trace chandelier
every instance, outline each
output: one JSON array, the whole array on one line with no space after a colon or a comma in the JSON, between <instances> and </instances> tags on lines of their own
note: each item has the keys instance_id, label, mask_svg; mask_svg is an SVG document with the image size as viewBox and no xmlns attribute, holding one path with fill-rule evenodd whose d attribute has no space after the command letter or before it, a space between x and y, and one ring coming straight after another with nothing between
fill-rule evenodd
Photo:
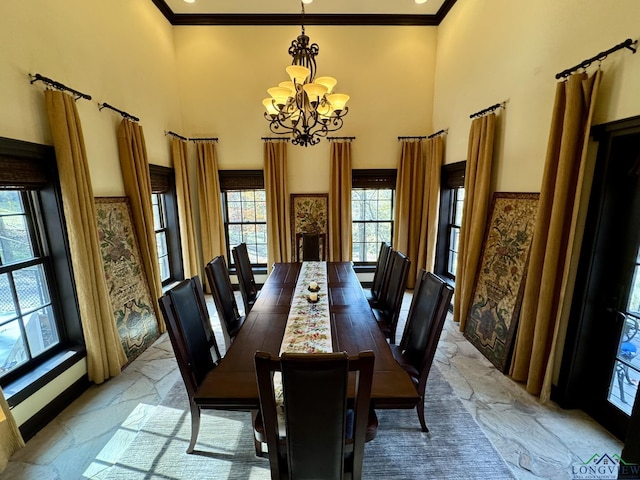
<instances>
[{"instance_id":1,"label":"chandelier","mask_svg":"<svg viewBox=\"0 0 640 480\"><path fill-rule=\"evenodd\" d=\"M346 103L350 98L347 94L334 93L333 89L337 83L336 79L328 76L316 77L316 57L319 50L317 43L310 44L304 28L304 7L302 3L302 32L291 44L288 51L293 59L292 64L285 69L291 80L281 82L278 86L267 89L270 97L263 100L263 104L267 110L264 115L269 124L270 130L275 134L290 134L294 145L308 146L315 145L330 132L340 129L343 124L343 117L349 112Z\"/></svg>"}]
</instances>

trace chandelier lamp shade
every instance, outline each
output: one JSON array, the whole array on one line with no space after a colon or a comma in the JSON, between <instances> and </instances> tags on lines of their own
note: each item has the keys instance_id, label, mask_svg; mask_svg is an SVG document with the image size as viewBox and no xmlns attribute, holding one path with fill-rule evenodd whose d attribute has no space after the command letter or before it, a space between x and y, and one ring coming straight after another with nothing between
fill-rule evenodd
<instances>
[{"instance_id":1,"label":"chandelier lamp shade","mask_svg":"<svg viewBox=\"0 0 640 480\"><path fill-rule=\"evenodd\" d=\"M273 134L291 135L291 144L305 146L315 145L330 132L338 130L343 126L343 117L349 112L346 104L350 97L345 94L333 91L338 81L334 78L327 76L316 77L316 57L319 51L318 44L309 44L310 40L305 32L303 23L301 34L290 44L289 53L292 57L292 64L285 69L291 80L283 81L277 86L268 89L269 97L262 100L266 111L264 115L269 124L270 129ZM301 11L304 17L304 4Z\"/></svg>"}]
</instances>

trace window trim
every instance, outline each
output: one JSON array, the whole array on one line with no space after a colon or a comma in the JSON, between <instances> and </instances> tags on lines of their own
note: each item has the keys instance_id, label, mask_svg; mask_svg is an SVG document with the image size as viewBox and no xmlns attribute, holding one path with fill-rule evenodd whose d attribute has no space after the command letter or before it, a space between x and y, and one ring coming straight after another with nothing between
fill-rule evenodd
<instances>
[{"instance_id":1,"label":"window trim","mask_svg":"<svg viewBox=\"0 0 640 480\"><path fill-rule=\"evenodd\" d=\"M436 246L436 260L434 269L436 274L452 286L455 286L455 279L450 276L447 269L448 259L449 232L453 194L453 190L464 186L464 180L466 168L466 160L441 166L441 181L440 206L438 224L438 230Z\"/></svg>"},{"instance_id":2,"label":"window trim","mask_svg":"<svg viewBox=\"0 0 640 480\"><path fill-rule=\"evenodd\" d=\"M257 190L265 190L266 193L263 170L219 170L218 173L220 185L222 210L223 210L223 224L226 246L227 262L230 274L235 274L236 270L233 261L232 251L233 245L230 244L228 227L229 225L226 193L230 191ZM250 263L254 274L262 274L267 273L267 262L263 263ZM263 222L246 222L246 224L263 224ZM266 218L264 224L267 225Z\"/></svg>"},{"instance_id":3,"label":"window trim","mask_svg":"<svg viewBox=\"0 0 640 480\"><path fill-rule=\"evenodd\" d=\"M352 169L352 190L357 189L367 189L371 190L380 189L388 189L392 190L392 210L393 208L391 223L391 238L388 242L392 243L395 225L396 191L397 173L397 169ZM369 273L375 271L376 261L365 262L357 261L353 261L354 268L357 273ZM354 220L352 215L351 223L353 227Z\"/></svg>"},{"instance_id":4,"label":"window trim","mask_svg":"<svg viewBox=\"0 0 640 480\"><path fill-rule=\"evenodd\" d=\"M152 194L164 194L165 219L166 223L165 228L169 260L170 277L161 283L163 287L184 279L184 271L179 220L175 179L175 172L173 168L150 164L149 167L152 190Z\"/></svg>"},{"instance_id":5,"label":"window trim","mask_svg":"<svg viewBox=\"0 0 640 480\"><path fill-rule=\"evenodd\" d=\"M36 167L47 181L40 185L34 196L39 204L40 215L34 215L33 221L38 223L44 240L43 252L48 258L48 271L55 279L47 278L52 307L56 316L59 338L59 343L1 378L0 385L4 388L8 403L13 406L39 389L47 379L56 376L66 369L69 361L74 362L86 355L72 265L55 152L53 147L23 141L0 137L0 166L13 162L24 162ZM44 364L52 365L44 374L38 374ZM33 183L27 183L25 189L35 189ZM19 189L16 184L10 184L9 189ZM67 359L61 362L55 361L62 356Z\"/></svg>"}]
</instances>

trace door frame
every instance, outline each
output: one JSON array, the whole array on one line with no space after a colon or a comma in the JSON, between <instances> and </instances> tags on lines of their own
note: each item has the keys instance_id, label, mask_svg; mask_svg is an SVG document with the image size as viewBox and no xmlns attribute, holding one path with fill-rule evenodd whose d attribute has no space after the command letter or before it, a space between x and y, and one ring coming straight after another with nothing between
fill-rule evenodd
<instances>
[{"instance_id":1,"label":"door frame","mask_svg":"<svg viewBox=\"0 0 640 480\"><path fill-rule=\"evenodd\" d=\"M640 133L640 116L594 126L591 131L592 137L599 142L580 258L558 382L553 392L553 399L564 408L582 408L597 421L620 439L624 439L629 418L615 407L607 410L598 396L593 394L595 386L592 379L598 375L608 375L614 367L615 356L623 321L614 320L615 313L611 312L611 322L619 322L614 328L605 328L606 320L596 319L586 313L593 299L588 297L590 285L599 274L603 262L598 263L596 253L598 246L598 233L605 220L604 211L607 187L612 159L611 155L613 142L617 137ZM593 355L593 351L600 351L600 355ZM609 358L604 362L600 361L604 358Z\"/></svg>"}]
</instances>

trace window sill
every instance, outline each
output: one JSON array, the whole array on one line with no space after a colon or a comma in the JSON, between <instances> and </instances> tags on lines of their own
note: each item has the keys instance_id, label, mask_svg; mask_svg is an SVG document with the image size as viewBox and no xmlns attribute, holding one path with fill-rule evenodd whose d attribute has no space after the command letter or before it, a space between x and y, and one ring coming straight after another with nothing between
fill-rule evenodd
<instances>
[{"instance_id":1,"label":"window sill","mask_svg":"<svg viewBox=\"0 0 640 480\"><path fill-rule=\"evenodd\" d=\"M44 362L14 381L2 386L3 392L10 408L20 403L57 377L86 355L84 347L77 346L65 349L54 355L49 359Z\"/></svg>"},{"instance_id":2,"label":"window sill","mask_svg":"<svg viewBox=\"0 0 640 480\"><path fill-rule=\"evenodd\" d=\"M372 264L355 264L354 263L353 268L356 273L374 273L376 269L376 264L374 263Z\"/></svg>"}]
</instances>

